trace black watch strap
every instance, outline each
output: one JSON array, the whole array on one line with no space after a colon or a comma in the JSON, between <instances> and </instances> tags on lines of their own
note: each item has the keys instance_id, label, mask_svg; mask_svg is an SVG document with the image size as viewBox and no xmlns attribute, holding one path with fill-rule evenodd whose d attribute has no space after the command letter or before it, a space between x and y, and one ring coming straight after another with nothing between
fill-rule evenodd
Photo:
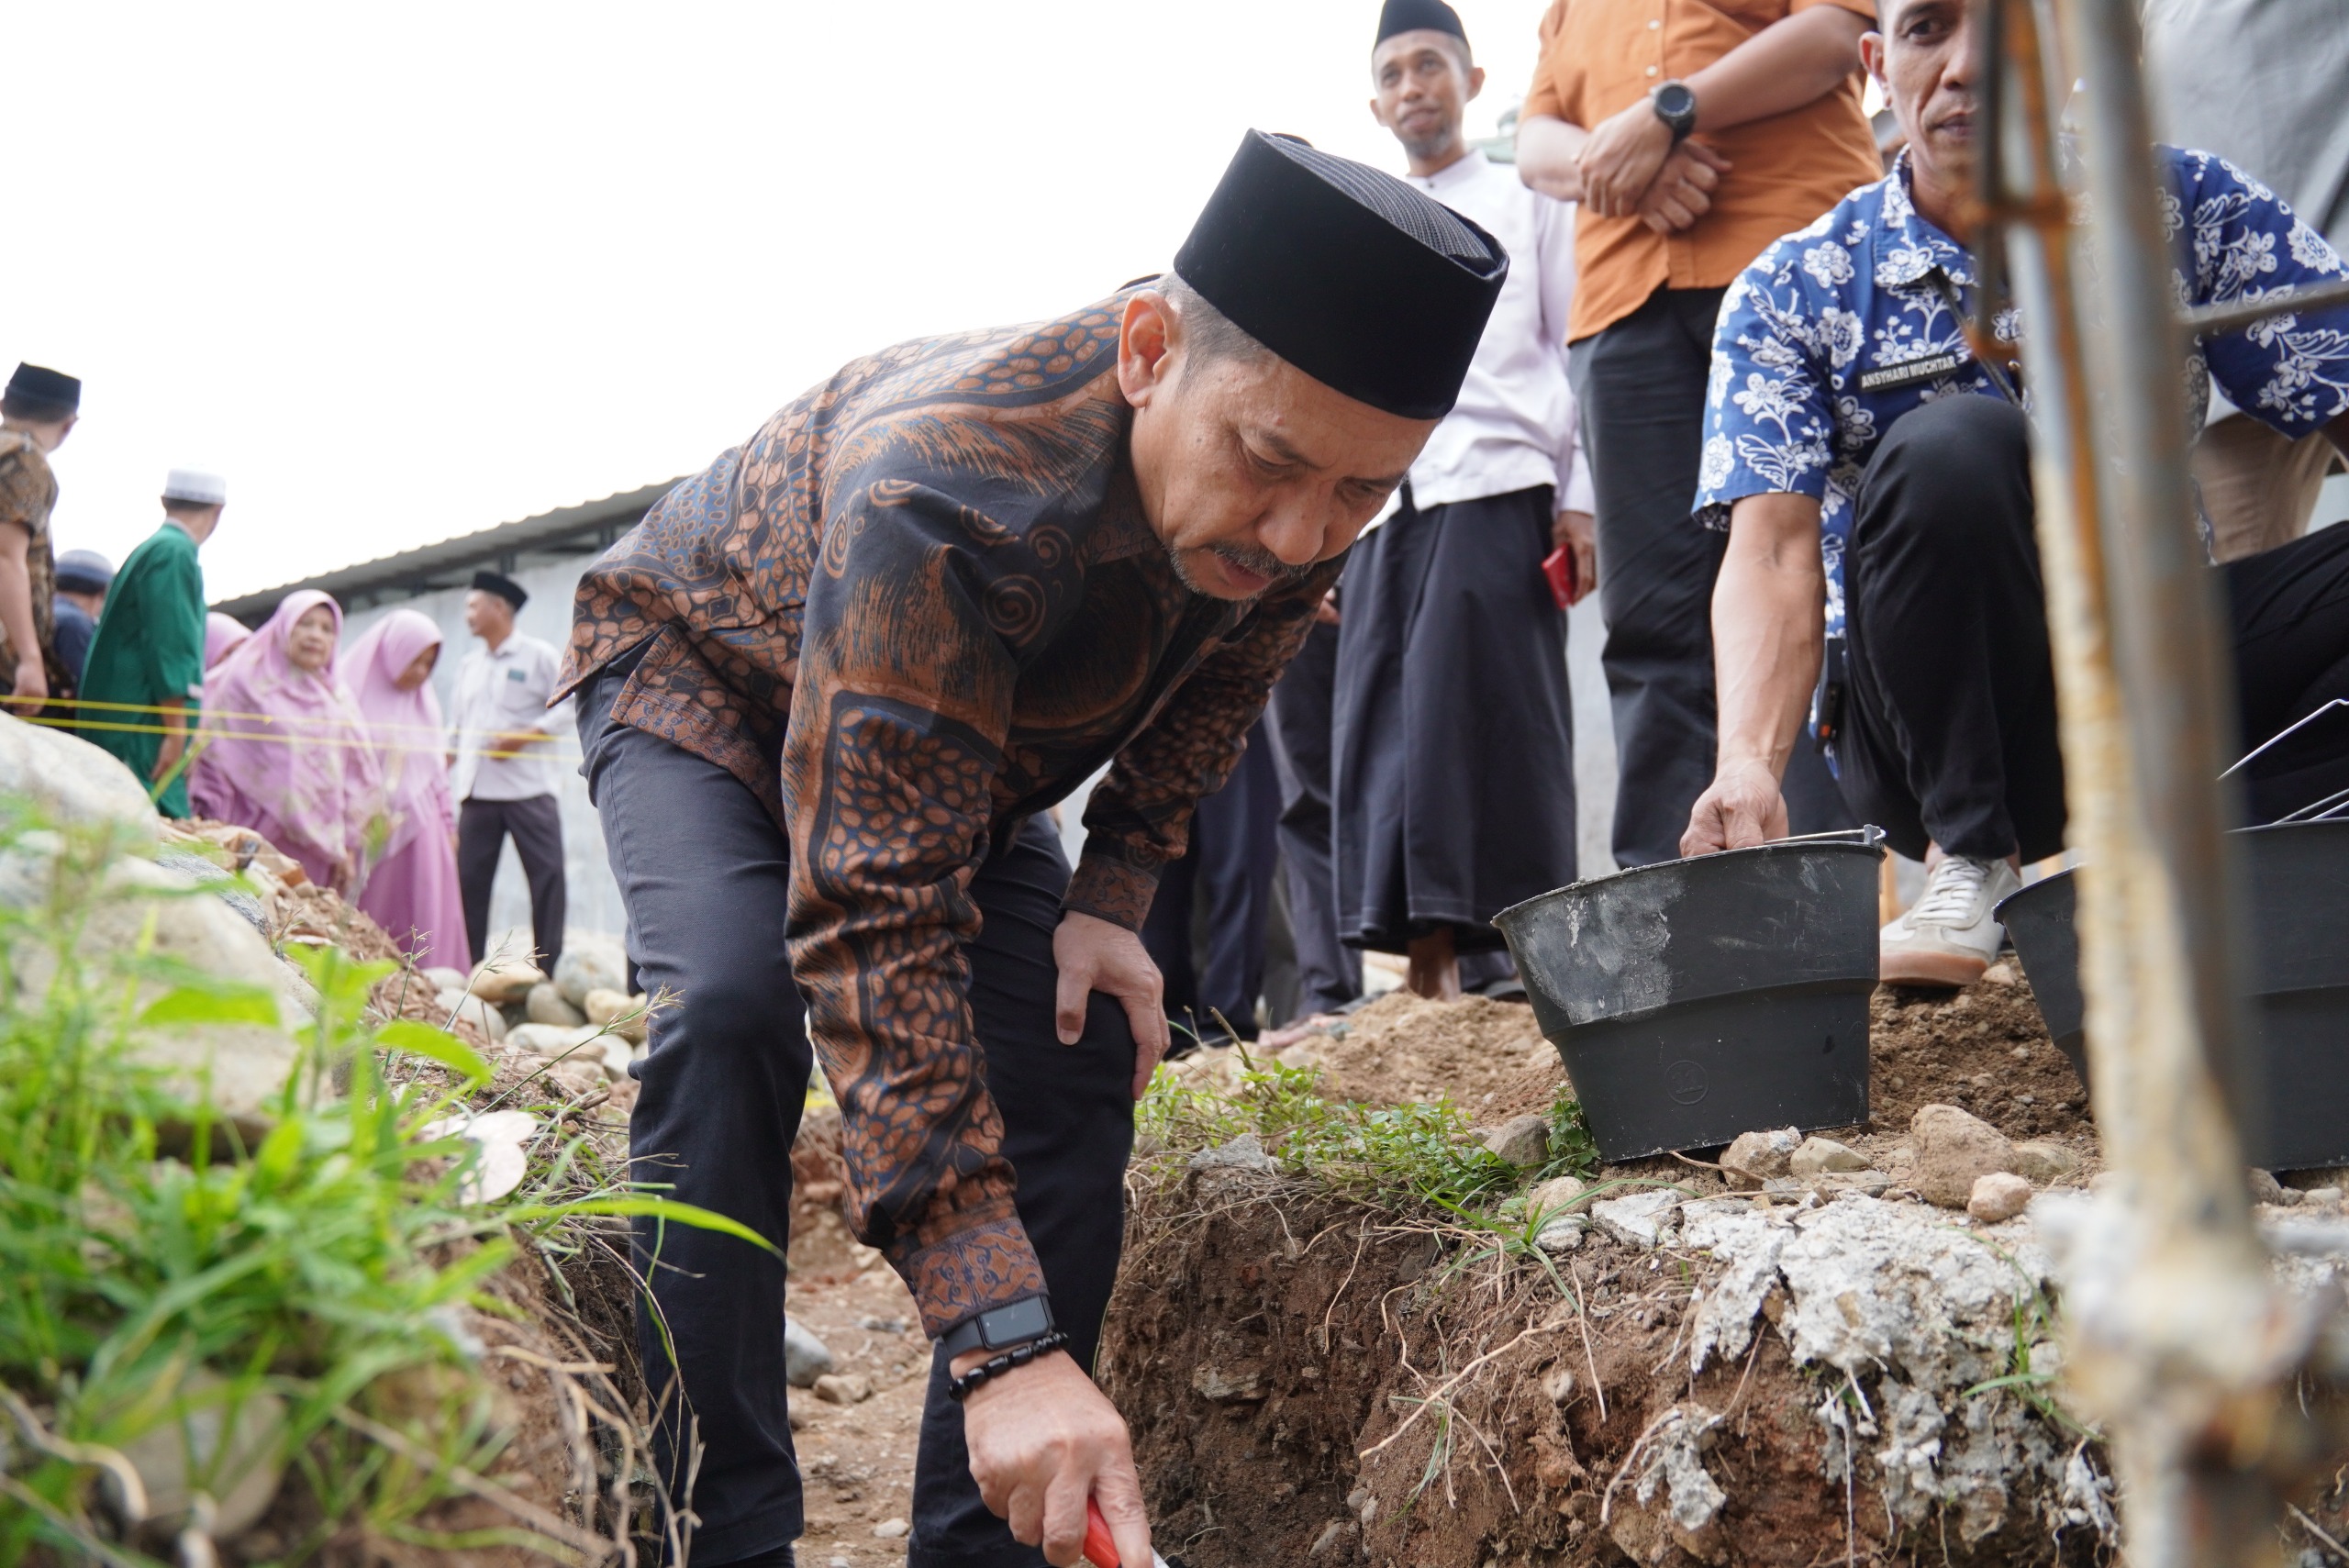
<instances>
[{"instance_id":1,"label":"black watch strap","mask_svg":"<svg viewBox=\"0 0 2349 1568\"><path fill-rule=\"evenodd\" d=\"M1039 1296L986 1311L964 1321L941 1338L940 1344L950 1357L982 1349L996 1352L1040 1339L1054 1331L1054 1324L1048 1298Z\"/></svg>"},{"instance_id":2,"label":"black watch strap","mask_svg":"<svg viewBox=\"0 0 2349 1568\"><path fill-rule=\"evenodd\" d=\"M1694 93L1685 83L1675 79L1664 83L1650 93L1652 109L1671 131L1675 145L1687 137L1696 128L1697 105Z\"/></svg>"}]
</instances>

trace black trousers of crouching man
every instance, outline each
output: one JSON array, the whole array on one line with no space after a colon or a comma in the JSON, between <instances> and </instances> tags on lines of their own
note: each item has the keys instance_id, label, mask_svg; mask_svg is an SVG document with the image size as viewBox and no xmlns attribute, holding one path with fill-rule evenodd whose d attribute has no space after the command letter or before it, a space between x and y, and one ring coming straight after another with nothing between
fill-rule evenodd
<instances>
[{"instance_id":1,"label":"black trousers of crouching man","mask_svg":"<svg viewBox=\"0 0 2349 1568\"><path fill-rule=\"evenodd\" d=\"M1933 401L1903 417L1888 430L1862 477L1845 565L1850 698L1837 753L1842 788L1857 817L1884 827L1893 849L1920 858L1931 840L1954 854L2037 860L2062 849L2065 810L2049 637L2033 518L2026 418L1995 397L1965 395ZM2235 657L2242 752L2336 696L2349 696L2349 527L2335 527L2221 567Z\"/></svg>"},{"instance_id":2,"label":"black trousers of crouching man","mask_svg":"<svg viewBox=\"0 0 2349 1568\"><path fill-rule=\"evenodd\" d=\"M629 1132L633 1175L675 1198L728 1214L784 1248L791 1207L790 1157L812 1065L803 1002L785 957L788 843L759 801L726 770L608 717L629 661L586 685L578 706L584 768L628 915L628 947L648 991L674 993L678 1005L655 1016ZM964 950L978 1040L1018 1182L1017 1207L1039 1255L1057 1318L1080 1365L1091 1366L1122 1244L1124 1172L1131 1148L1134 1043L1120 1005L1095 995L1079 1044L1057 1043L1052 940L1070 869L1050 823L1034 818L1003 834L970 887L985 925ZM656 1411L655 1462L679 1510L692 1510L694 1568L709 1568L770 1551L801 1536L804 1507L788 1418L784 1354L785 1267L780 1260L732 1237L640 1219L634 1231L638 1264L652 1284L639 1309L639 1340ZM1030 1568L1045 1561L985 1509L970 1473L960 1407L946 1397L947 1359L934 1354L918 1460L908 1561L916 1568ZM685 1484L693 1440L702 1449L689 1497ZM674 1370L684 1396L662 1402Z\"/></svg>"}]
</instances>

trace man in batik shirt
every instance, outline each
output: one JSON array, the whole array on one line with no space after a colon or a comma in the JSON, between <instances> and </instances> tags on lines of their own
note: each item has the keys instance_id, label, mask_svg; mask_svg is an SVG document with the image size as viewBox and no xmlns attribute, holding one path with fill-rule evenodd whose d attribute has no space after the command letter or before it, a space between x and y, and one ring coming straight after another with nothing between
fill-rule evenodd
<instances>
[{"instance_id":1,"label":"man in batik shirt","mask_svg":"<svg viewBox=\"0 0 2349 1568\"><path fill-rule=\"evenodd\" d=\"M1994 906L2019 885L2019 864L2061 850L2065 816L2053 677L2016 371L1976 361L1960 329L1964 297L1975 287L1974 261L1951 235L1970 184L1975 98L1965 0L1894 0L1862 50L1898 113L1909 147L1894 172L1763 254L1730 289L1716 336L1698 514L1731 535L1713 605L1721 694L1720 764L1682 844L1691 853L1751 843L1785 831L1778 782L1821 668L1822 632L1843 639L1844 670L1831 752L1848 804L1930 871L1923 897L1883 933L1885 980L1954 986L1979 978L2003 940ZM2349 689L2349 528L2333 528L2225 566L2245 750ZM2156 149L2179 303L2200 306L2341 279L2345 268L2326 241L2265 187L2210 153ZM2349 308L2291 315L2197 343L2184 376L2196 427L2213 379L2234 405L2288 437L2320 432L2349 450ZM2002 310L1995 336L2012 344L2021 324Z\"/></svg>"},{"instance_id":2,"label":"man in batik shirt","mask_svg":"<svg viewBox=\"0 0 2349 1568\"><path fill-rule=\"evenodd\" d=\"M40 714L45 698L71 694L74 679L54 650L54 563L50 518L59 494L48 456L67 439L77 421L81 384L77 379L43 367L20 362L0 396L0 680L8 680L18 717Z\"/></svg>"},{"instance_id":3,"label":"man in batik shirt","mask_svg":"<svg viewBox=\"0 0 2349 1568\"><path fill-rule=\"evenodd\" d=\"M1099 1498L1126 1562L1151 1561L1126 1430L1085 1373L1117 1264L1132 1107L1166 1041L1157 978L1135 935L1197 798L1223 779L1350 546L1455 397L1508 264L1491 237L1395 179L1290 141L1251 133L1164 280L1126 289L1051 323L907 343L850 364L668 495L582 582L563 690L576 688L588 775L645 985L679 1000L655 1018L630 1137L638 1178L743 1220L779 1250L648 1222L637 1233L658 1314L640 1326L672 1505L695 1514L694 1563L783 1562L803 1522L783 1377L783 1289L793 1140L814 1049L842 1107L851 1219L905 1276L936 1349L914 1493L910 1564L982 1564L1076 1560L1088 1493ZM1107 762L1073 874L1042 812ZM1032 1358L949 1396L949 1381L1041 1348ZM703 1445L688 1498L688 1437Z\"/></svg>"}]
</instances>

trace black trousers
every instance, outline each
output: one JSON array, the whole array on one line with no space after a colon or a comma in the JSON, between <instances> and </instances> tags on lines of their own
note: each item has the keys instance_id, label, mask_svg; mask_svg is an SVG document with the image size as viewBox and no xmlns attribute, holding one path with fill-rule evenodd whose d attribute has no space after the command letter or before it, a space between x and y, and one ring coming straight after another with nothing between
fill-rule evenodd
<instances>
[{"instance_id":1,"label":"black trousers","mask_svg":"<svg viewBox=\"0 0 2349 1568\"><path fill-rule=\"evenodd\" d=\"M1851 693L1836 751L1842 786L1856 816L1882 826L1899 852L1921 858L1929 841L1968 857L2040 859L2062 850L2066 812L2049 639L2034 525L2026 418L2011 406L1987 396L1957 396L1921 406L1891 427L1863 476L1844 563ZM2335 696L2349 696L2349 528L2335 527L2220 568L2232 633L2243 751Z\"/></svg>"},{"instance_id":2,"label":"black trousers","mask_svg":"<svg viewBox=\"0 0 2349 1568\"><path fill-rule=\"evenodd\" d=\"M608 717L623 675L607 672L583 690L578 709L585 770L628 914L628 947L649 990L673 992L679 1005L656 1016L629 1132L635 1178L734 1218L784 1247L792 1201L790 1158L812 1063L802 1000L785 957L788 843L756 798L725 770ZM1052 940L1070 870L1049 823L1035 818L1006 835L971 884L985 926L965 950L976 1033L1019 1182L1017 1208L1041 1259L1056 1316L1080 1364L1090 1366L1122 1245L1122 1182L1132 1140L1133 1041L1120 1006L1097 994L1077 1046L1056 1043ZM769 1551L801 1535L803 1500L788 1421L783 1348L785 1268L779 1260L732 1238L638 1220L638 1262L653 1284L639 1312L639 1340L656 1407L655 1462L677 1503L698 1517L691 1561L705 1568ZM907 1562L917 1567L1031 1568L1044 1561L985 1508L969 1473L960 1407L945 1397L946 1357L934 1357L919 1445ZM702 1445L699 1473L684 1496L691 1439Z\"/></svg>"},{"instance_id":3,"label":"black trousers","mask_svg":"<svg viewBox=\"0 0 2349 1568\"><path fill-rule=\"evenodd\" d=\"M1235 769L1220 789L1197 802L1184 858L1165 867L1141 937L1165 980L1165 1014L1184 1029L1205 1040L1254 1040L1258 1035L1257 1004L1264 990L1267 934L1277 852L1280 788L1264 723L1259 720ZM1194 942L1195 926L1204 921L1203 940ZM1177 1051L1189 1043L1177 1034Z\"/></svg>"},{"instance_id":4,"label":"black trousers","mask_svg":"<svg viewBox=\"0 0 2349 1568\"><path fill-rule=\"evenodd\" d=\"M548 795L518 800L465 800L460 810L457 856L462 905L473 962L483 962L490 935L489 908L503 841L511 834L529 887L537 961L550 974L562 952L566 915L566 886L561 817L556 796Z\"/></svg>"},{"instance_id":5,"label":"black trousers","mask_svg":"<svg viewBox=\"0 0 2349 1568\"><path fill-rule=\"evenodd\" d=\"M1339 636L1337 627L1317 623L1272 690L1264 727L1278 777L1281 805L1277 838L1289 924L1298 973L1297 1017L1335 1009L1363 994L1362 959L1340 939L1331 840L1330 765L1332 707Z\"/></svg>"},{"instance_id":6,"label":"black trousers","mask_svg":"<svg viewBox=\"0 0 2349 1568\"><path fill-rule=\"evenodd\" d=\"M1358 542L1346 568L1334 705L1332 795L1341 936L1353 945L1397 952L1440 926L1450 926L1459 952L1494 951L1503 940L1489 920L1504 907L1575 881L1577 851L1571 706L1564 656L1564 622L1539 567L1551 544L1552 489L1542 487L1419 509L1408 495L1394 517Z\"/></svg>"}]
</instances>

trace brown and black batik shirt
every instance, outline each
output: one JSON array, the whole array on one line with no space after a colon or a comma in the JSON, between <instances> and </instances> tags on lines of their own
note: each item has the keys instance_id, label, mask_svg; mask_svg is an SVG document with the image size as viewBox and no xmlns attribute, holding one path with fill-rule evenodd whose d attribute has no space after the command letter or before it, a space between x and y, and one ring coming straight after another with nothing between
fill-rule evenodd
<instances>
[{"instance_id":1,"label":"brown and black batik shirt","mask_svg":"<svg viewBox=\"0 0 2349 1568\"><path fill-rule=\"evenodd\" d=\"M562 690L642 644L612 716L729 770L775 814L792 846L791 963L810 1001L809 1035L843 1109L851 1206L861 1235L885 1249L912 1288L933 1336L988 1307L1043 1293L1042 1276L1012 1204L1013 1181L974 1042L962 944L979 929L968 885L993 841L1110 762L1084 815L1088 837L1065 906L1138 929L1163 864L1182 854L1193 805L1224 780L1339 563L1252 606L1187 592L1141 510L1125 451L1131 414L1114 376L1123 295L1051 323L913 341L850 364L668 495L582 581Z\"/></svg>"}]
</instances>

